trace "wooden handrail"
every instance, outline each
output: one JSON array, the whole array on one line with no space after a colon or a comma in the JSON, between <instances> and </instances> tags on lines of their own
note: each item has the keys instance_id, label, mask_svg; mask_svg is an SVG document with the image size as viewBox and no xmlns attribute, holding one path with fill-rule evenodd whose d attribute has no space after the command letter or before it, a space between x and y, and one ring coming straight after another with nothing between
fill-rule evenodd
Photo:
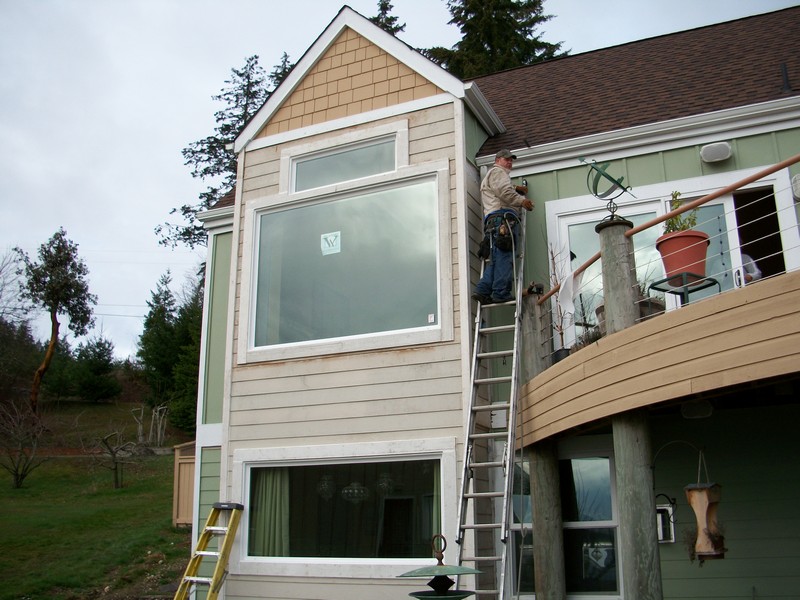
<instances>
[{"instance_id":1,"label":"wooden handrail","mask_svg":"<svg viewBox=\"0 0 800 600\"><path fill-rule=\"evenodd\" d=\"M694 209L708 202L773 173L796 163L800 161L800 153L774 165L698 199L687 203L676 209L630 229L623 234L628 237L661 223L672 217ZM574 275L580 274L593 264L601 257L601 253L597 252L574 271ZM560 290L560 283L551 289L538 300L537 304L541 305Z\"/></svg>"}]
</instances>

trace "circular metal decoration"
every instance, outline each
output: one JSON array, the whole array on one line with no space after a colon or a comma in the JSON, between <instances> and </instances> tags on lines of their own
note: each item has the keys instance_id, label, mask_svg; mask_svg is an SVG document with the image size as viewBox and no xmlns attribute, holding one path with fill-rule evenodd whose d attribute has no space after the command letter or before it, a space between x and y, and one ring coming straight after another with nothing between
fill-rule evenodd
<instances>
[{"instance_id":1,"label":"circular metal decoration","mask_svg":"<svg viewBox=\"0 0 800 600\"><path fill-rule=\"evenodd\" d=\"M580 157L579 161L587 165L589 168L587 175L587 187L592 195L599 199L607 202L607 208L611 214L610 218L614 219L617 206L613 201L624 193L630 193L631 187L623 184L624 177L615 178L606 171L610 163L599 164L595 161L588 162L584 159Z\"/></svg>"}]
</instances>

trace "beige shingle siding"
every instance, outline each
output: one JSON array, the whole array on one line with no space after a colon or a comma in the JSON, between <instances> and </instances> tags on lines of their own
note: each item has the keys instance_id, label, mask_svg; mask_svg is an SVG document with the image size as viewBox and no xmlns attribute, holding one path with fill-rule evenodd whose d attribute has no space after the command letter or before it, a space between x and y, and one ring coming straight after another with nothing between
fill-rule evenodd
<instances>
[{"instance_id":1,"label":"beige shingle siding","mask_svg":"<svg viewBox=\"0 0 800 600\"><path fill-rule=\"evenodd\" d=\"M260 132L258 138L280 133L431 96L441 93L440 89L352 30L346 28Z\"/></svg>"}]
</instances>

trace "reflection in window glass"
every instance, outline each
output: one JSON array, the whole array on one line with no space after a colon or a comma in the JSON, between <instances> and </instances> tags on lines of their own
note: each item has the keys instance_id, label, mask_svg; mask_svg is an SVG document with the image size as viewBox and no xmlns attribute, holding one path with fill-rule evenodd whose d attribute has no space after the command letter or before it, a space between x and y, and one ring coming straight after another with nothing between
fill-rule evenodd
<instances>
[{"instance_id":1,"label":"reflection in window glass","mask_svg":"<svg viewBox=\"0 0 800 600\"><path fill-rule=\"evenodd\" d=\"M726 217L723 204L706 204L698 209L696 229L704 232L709 235L709 245L706 257L706 275L715 279L719 282L722 291L733 289L733 277L727 233ZM712 287L692 293L691 302L713 295L716 295L719 291L716 285Z\"/></svg>"},{"instance_id":2,"label":"reflection in window glass","mask_svg":"<svg viewBox=\"0 0 800 600\"><path fill-rule=\"evenodd\" d=\"M618 592L618 584L615 533L614 528L597 528L595 529L565 529L564 536L565 570L567 593L585 592Z\"/></svg>"},{"instance_id":3,"label":"reflection in window glass","mask_svg":"<svg viewBox=\"0 0 800 600\"><path fill-rule=\"evenodd\" d=\"M255 326L255 346L293 343L434 326L438 326L437 189L435 179L431 179L398 187L383 189L356 196L265 213L260 217Z\"/></svg>"},{"instance_id":4,"label":"reflection in window glass","mask_svg":"<svg viewBox=\"0 0 800 600\"><path fill-rule=\"evenodd\" d=\"M565 522L582 521L607 521L612 519L610 468L610 462L608 458L579 458L559 461L562 508L562 517Z\"/></svg>"},{"instance_id":5,"label":"reflection in window glass","mask_svg":"<svg viewBox=\"0 0 800 600\"><path fill-rule=\"evenodd\" d=\"M253 556L371 558L430 558L432 535L441 531L440 510L440 471L438 459L344 464L309 465L289 467L252 468L251 475L248 530L248 555Z\"/></svg>"},{"instance_id":6,"label":"reflection in window glass","mask_svg":"<svg viewBox=\"0 0 800 600\"><path fill-rule=\"evenodd\" d=\"M575 302L576 311L575 320L577 337L582 334L585 326L596 326L598 321L595 310L603 301L602 276L602 259L589 267L582 276L580 292ZM637 280L645 288L652 282L664 277L661 259L655 247L655 240L660 236L660 228L654 227L633 236L634 254L637 267ZM576 268L599 251L599 239L594 227L601 221L595 221L570 225L568 231L570 250L577 256L572 262L572 267ZM655 218L655 212L624 216L636 226Z\"/></svg>"},{"instance_id":7,"label":"reflection in window glass","mask_svg":"<svg viewBox=\"0 0 800 600\"><path fill-rule=\"evenodd\" d=\"M390 172L395 169L395 140L393 138L363 146L350 148L342 151L313 158L301 159L295 163L295 191L301 191L381 173Z\"/></svg>"}]
</instances>

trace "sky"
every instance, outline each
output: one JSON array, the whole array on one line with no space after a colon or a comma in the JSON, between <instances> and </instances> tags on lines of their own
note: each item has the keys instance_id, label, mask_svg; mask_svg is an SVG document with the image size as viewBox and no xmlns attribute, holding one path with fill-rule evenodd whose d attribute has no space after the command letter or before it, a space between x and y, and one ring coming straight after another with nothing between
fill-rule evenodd
<instances>
[{"instance_id":1,"label":"sky","mask_svg":"<svg viewBox=\"0 0 800 600\"><path fill-rule=\"evenodd\" d=\"M214 133L214 113L224 106L212 100L247 57L256 54L268 73L285 51L295 63L336 15L343 2L329 0L0 0L0 256L19 246L34 260L39 248L62 226L88 267L90 291L98 297L92 335L112 340L117 358L134 357L149 299L161 276L170 270L174 294L180 298L204 257L204 249L169 249L159 245L154 228L165 221L180 222L169 210L195 202L207 184L192 177L180 151L192 142ZM544 0L544 12L554 16L539 31L546 42L563 42L563 48L574 54L798 5L796 0ZM407 27L398 37L413 47L452 46L460 39L459 30L451 24L446 0L393 0L393 13ZM378 0L349 0L348 6L368 17L376 15ZM41 314L32 322L35 338L45 341L49 336L49 323ZM87 338L76 338L62 325L73 347Z\"/></svg>"}]
</instances>

